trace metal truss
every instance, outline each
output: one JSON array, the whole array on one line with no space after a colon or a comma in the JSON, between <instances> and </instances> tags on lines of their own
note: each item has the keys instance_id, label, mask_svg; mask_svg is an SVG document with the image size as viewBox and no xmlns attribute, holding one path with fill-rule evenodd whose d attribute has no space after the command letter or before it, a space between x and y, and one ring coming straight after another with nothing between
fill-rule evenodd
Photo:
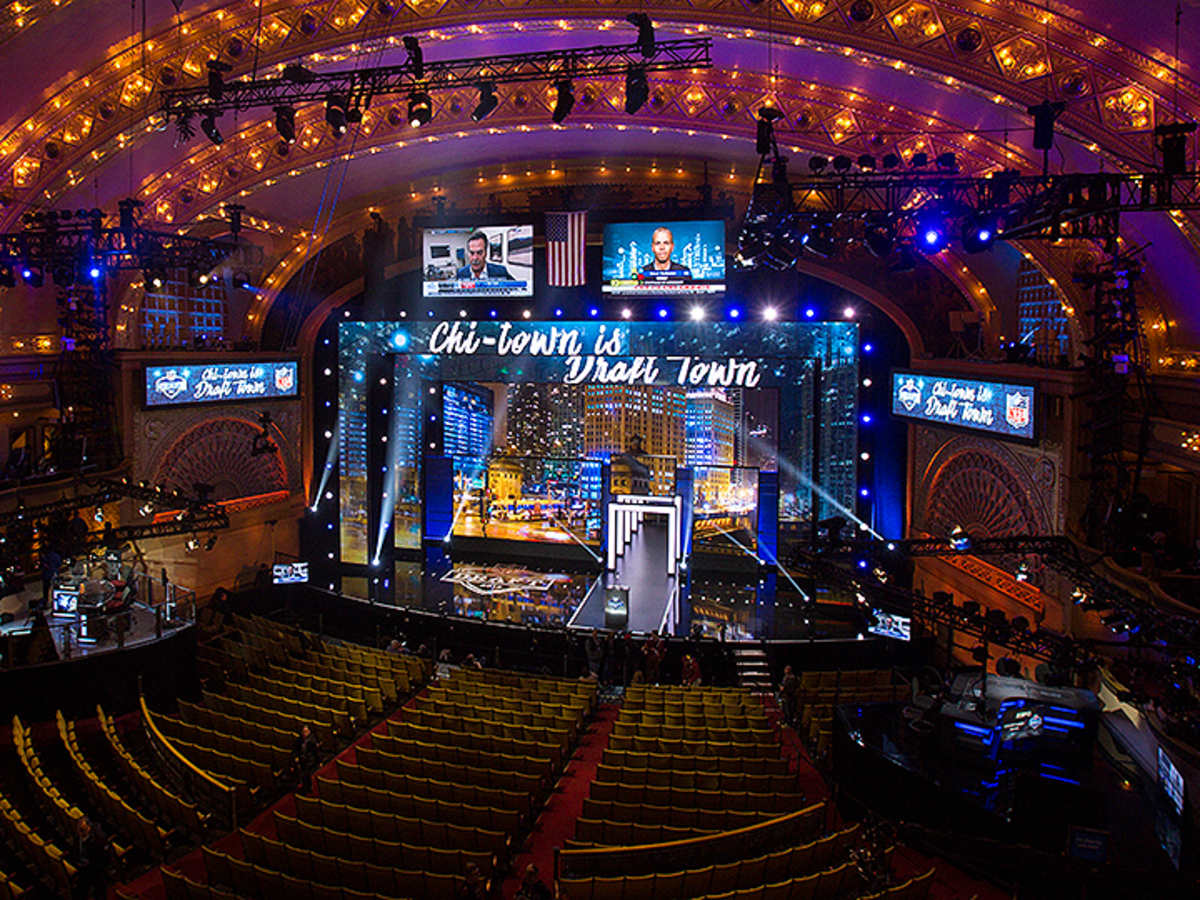
<instances>
[{"instance_id":1,"label":"metal truss","mask_svg":"<svg viewBox=\"0 0 1200 900\"><path fill-rule=\"evenodd\" d=\"M650 73L712 67L710 37L655 41L653 53L647 57L638 43L423 62L416 66L411 59L400 65L318 72L297 67L285 69L279 77L221 82L219 71L208 85L162 91L161 114L177 121L195 114L206 115L255 108L291 107L326 100L331 94L343 98L351 109L364 109L377 97L460 88L477 88L482 84L549 83L583 77L624 76L632 69Z\"/></svg>"},{"instance_id":2,"label":"metal truss","mask_svg":"<svg viewBox=\"0 0 1200 900\"><path fill-rule=\"evenodd\" d=\"M942 557L956 555L992 556L1037 555L1048 566L1073 583L1079 590L1077 601L1087 608L1119 616L1121 629L1148 642L1164 641L1167 649L1194 652L1200 645L1200 613L1192 615L1166 611L1116 585L1095 570L1094 565L1102 556L1096 555L1089 557L1081 546L1064 536L1011 536L995 538L970 539L968 544L952 545L948 539L928 538L889 542L895 550L884 550L878 543L872 548L876 556L884 560L890 554Z\"/></svg>"},{"instance_id":3,"label":"metal truss","mask_svg":"<svg viewBox=\"0 0 1200 900\"><path fill-rule=\"evenodd\" d=\"M233 256L239 264L254 265L262 261L262 248L238 241L241 207L227 206L233 238L227 239L198 238L141 226L134 218L135 201L126 200L120 203L120 225L106 228L104 214L99 210L81 211L77 214L49 212L32 215L22 232L0 233L0 265L22 265L41 269L43 275L50 275L59 283L88 282L92 266L103 272L157 268L166 269L179 268L205 274Z\"/></svg>"},{"instance_id":4,"label":"metal truss","mask_svg":"<svg viewBox=\"0 0 1200 900\"><path fill-rule=\"evenodd\" d=\"M994 215L998 238L1011 240L1037 238L1052 240L1063 238L1114 239L1118 235L1120 213L1200 209L1200 172L1188 173L1024 175L1008 171L985 177L963 177L951 172L906 172L860 172L790 179L790 186L797 220L873 223L895 222L899 238L912 237L905 230L921 210L935 208L948 216Z\"/></svg>"},{"instance_id":5,"label":"metal truss","mask_svg":"<svg viewBox=\"0 0 1200 900\"><path fill-rule=\"evenodd\" d=\"M1080 668L1089 664L1092 656L1084 645L1068 637L1045 630L1031 630L1026 622L1003 620L977 606L954 605L952 601L935 599L890 583L870 582L854 570L838 565L821 554L800 553L794 560L800 568L827 583L840 583L871 597L873 601L903 610L924 623L943 625L991 644L1002 646L1015 653L1070 668Z\"/></svg>"}]
</instances>

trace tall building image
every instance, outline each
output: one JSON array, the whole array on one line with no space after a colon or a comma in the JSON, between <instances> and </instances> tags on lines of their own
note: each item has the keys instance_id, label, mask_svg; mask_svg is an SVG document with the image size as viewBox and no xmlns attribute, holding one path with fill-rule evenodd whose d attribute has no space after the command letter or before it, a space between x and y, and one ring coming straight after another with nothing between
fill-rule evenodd
<instances>
[{"instance_id":1,"label":"tall building image","mask_svg":"<svg viewBox=\"0 0 1200 900\"><path fill-rule=\"evenodd\" d=\"M584 454L590 457L607 458L626 452L635 435L641 436L644 462L652 469L652 493L669 493L673 485L674 469L686 459L686 397L684 388L669 386L585 385L583 393L583 434Z\"/></svg>"},{"instance_id":2,"label":"tall building image","mask_svg":"<svg viewBox=\"0 0 1200 900\"><path fill-rule=\"evenodd\" d=\"M583 457L584 448L582 408L583 400L583 386L552 383L522 383L507 385L508 419L507 442L510 450L517 454L546 460L537 464L536 478L549 480L574 478L577 468L563 461Z\"/></svg>"},{"instance_id":3,"label":"tall building image","mask_svg":"<svg viewBox=\"0 0 1200 900\"><path fill-rule=\"evenodd\" d=\"M735 464L738 426L735 406L722 389L688 391L686 398L686 464L703 470L698 480L698 486L705 499L711 502L723 497L729 490L731 483L731 467Z\"/></svg>"},{"instance_id":4,"label":"tall building image","mask_svg":"<svg viewBox=\"0 0 1200 900\"><path fill-rule=\"evenodd\" d=\"M446 454L455 459L456 467L481 472L492 449L492 436L494 409L494 398L490 389L477 384L445 384L443 391L443 438Z\"/></svg>"}]
</instances>

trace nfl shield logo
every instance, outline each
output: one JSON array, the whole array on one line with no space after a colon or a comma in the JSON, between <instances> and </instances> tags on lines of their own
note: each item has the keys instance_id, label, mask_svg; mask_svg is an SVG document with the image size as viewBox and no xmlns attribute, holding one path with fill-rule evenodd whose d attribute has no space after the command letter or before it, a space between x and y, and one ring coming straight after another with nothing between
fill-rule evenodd
<instances>
[{"instance_id":1,"label":"nfl shield logo","mask_svg":"<svg viewBox=\"0 0 1200 900\"><path fill-rule=\"evenodd\" d=\"M1007 393L1006 398L1006 422L1015 429L1023 429L1028 426L1030 419L1029 400L1028 396L1018 393Z\"/></svg>"},{"instance_id":2,"label":"nfl shield logo","mask_svg":"<svg viewBox=\"0 0 1200 900\"><path fill-rule=\"evenodd\" d=\"M281 392L286 392L292 389L294 381L294 370L289 366L280 366L275 369L274 377L276 389Z\"/></svg>"},{"instance_id":3,"label":"nfl shield logo","mask_svg":"<svg viewBox=\"0 0 1200 900\"><path fill-rule=\"evenodd\" d=\"M169 400L173 400L188 388L188 380L173 369L168 369L165 374L154 381L154 389Z\"/></svg>"},{"instance_id":4,"label":"nfl shield logo","mask_svg":"<svg viewBox=\"0 0 1200 900\"><path fill-rule=\"evenodd\" d=\"M910 412L920 404L921 400L921 390L917 386L913 378L908 378L899 388L897 394L897 398L904 408Z\"/></svg>"}]
</instances>

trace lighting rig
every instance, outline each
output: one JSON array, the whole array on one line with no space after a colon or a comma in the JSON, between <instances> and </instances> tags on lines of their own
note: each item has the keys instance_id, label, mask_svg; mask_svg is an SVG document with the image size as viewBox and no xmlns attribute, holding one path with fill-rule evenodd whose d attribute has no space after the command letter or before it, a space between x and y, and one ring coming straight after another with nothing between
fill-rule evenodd
<instances>
[{"instance_id":1,"label":"lighting rig","mask_svg":"<svg viewBox=\"0 0 1200 900\"><path fill-rule=\"evenodd\" d=\"M1111 254L1115 252L1121 213L1200 210L1200 174L1172 158L1171 165L1158 172L1024 175L1010 170L979 177L959 175L956 155L914 153L905 160L898 155L810 156L807 175L789 177L786 158L780 155L773 131L783 115L769 106L759 109L756 147L760 160L754 191L737 241L742 265L765 264L774 268L790 268L803 251L827 257L858 244L879 258L900 249L935 254L957 239L968 254L987 250L997 239L1085 239L1102 241Z\"/></svg>"},{"instance_id":2,"label":"lighting rig","mask_svg":"<svg viewBox=\"0 0 1200 900\"><path fill-rule=\"evenodd\" d=\"M242 206L230 203L224 207L231 235L229 239L196 238L154 228L139 221L140 201L129 199L120 201L115 225L100 209L50 210L26 214L22 231L0 234L0 286L14 286L18 280L39 288L48 274L58 286L99 283L108 273L120 270L141 270L151 275L171 269L186 269L205 278L216 266L235 254L246 265L261 260L261 248L239 242Z\"/></svg>"},{"instance_id":3,"label":"lighting rig","mask_svg":"<svg viewBox=\"0 0 1200 900\"><path fill-rule=\"evenodd\" d=\"M967 554L983 557L996 556L1007 557L1036 555L1048 566L1076 586L1074 600L1082 609L1103 612L1105 624L1117 634L1126 634L1149 645L1164 641L1163 649L1169 652L1181 651L1193 654L1200 646L1200 615L1180 603L1173 609L1156 606L1114 583L1095 568L1104 555L1091 553L1066 536L1013 536L993 538L972 537L964 542L961 538L928 538L872 543L867 552L884 562L890 557L947 556ZM864 552L862 547L823 551L824 555Z\"/></svg>"},{"instance_id":4,"label":"lighting rig","mask_svg":"<svg viewBox=\"0 0 1200 900\"><path fill-rule=\"evenodd\" d=\"M471 117L480 122L499 105L498 87L539 81L553 86L557 95L552 117L556 124L566 119L574 105L573 78L619 76L626 78L626 111L635 114L648 97L648 73L711 68L711 38L691 38L657 41L647 13L631 13L625 18L638 29L638 40L629 44L428 61L414 36L402 38L407 58L402 64L346 70L316 71L295 63L285 66L277 77L225 81L228 64L209 61L206 85L161 91L160 116L175 123L181 140L194 136L196 116L203 132L215 145L224 142L217 121L223 113L258 108L272 108L280 137L289 143L295 140L295 109L304 104L324 103L326 120L335 135L344 134L348 126L362 121L363 113L378 97L408 97L407 119L415 128L428 123L433 116L432 92L465 89L479 91L479 102Z\"/></svg>"},{"instance_id":5,"label":"lighting rig","mask_svg":"<svg viewBox=\"0 0 1200 900\"><path fill-rule=\"evenodd\" d=\"M1070 638L1045 630L1032 630L1028 621L1020 617L1009 619L969 601L958 605L941 597L929 597L891 583L868 582L856 571L837 564L821 555L801 551L793 558L793 564L806 575L828 584L839 584L871 595L879 601L878 605L902 610L924 623L948 626L957 632L978 638L982 642L1006 647L1014 653L1045 661L1067 669L1080 669L1090 664L1092 657L1084 645Z\"/></svg>"}]
</instances>

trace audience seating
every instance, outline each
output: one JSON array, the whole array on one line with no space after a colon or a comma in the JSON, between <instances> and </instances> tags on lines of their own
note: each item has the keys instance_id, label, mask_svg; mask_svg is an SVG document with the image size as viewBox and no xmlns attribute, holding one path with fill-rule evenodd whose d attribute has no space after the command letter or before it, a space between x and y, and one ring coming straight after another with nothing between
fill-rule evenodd
<instances>
[{"instance_id":1,"label":"audience seating","mask_svg":"<svg viewBox=\"0 0 1200 900\"><path fill-rule=\"evenodd\" d=\"M747 826L775 815L775 811L752 809L746 810L693 807L656 806L633 802L625 802L588 797L584 799L583 816L590 819L620 822L631 824L656 824L702 831L714 831L731 830Z\"/></svg>"},{"instance_id":2,"label":"audience seating","mask_svg":"<svg viewBox=\"0 0 1200 900\"><path fill-rule=\"evenodd\" d=\"M715 832L720 829L699 828L606 819L593 819L582 817L576 820L575 837L564 842L567 849L576 849L603 846L621 846L672 842Z\"/></svg>"},{"instance_id":3,"label":"audience seating","mask_svg":"<svg viewBox=\"0 0 1200 900\"><path fill-rule=\"evenodd\" d=\"M334 745L334 734L333 729L310 716L294 715L276 708L264 706L238 699L230 694L222 694L207 690L202 693L203 707L213 713L252 722L287 733L294 739L303 725L308 725L319 745L330 748Z\"/></svg>"},{"instance_id":4,"label":"audience seating","mask_svg":"<svg viewBox=\"0 0 1200 900\"><path fill-rule=\"evenodd\" d=\"M245 680L246 686L261 693L293 701L303 708L311 710L311 714L331 723L337 731L348 737L355 732L355 723L349 702L345 699L311 687L302 687L293 683L251 672ZM362 717L360 721L365 721L365 703Z\"/></svg>"},{"instance_id":5,"label":"audience seating","mask_svg":"<svg viewBox=\"0 0 1200 900\"><path fill-rule=\"evenodd\" d=\"M438 760L467 767L481 767L522 773L546 779L553 769L551 757L527 757L508 740L460 735L427 729L416 730L416 726L410 726L409 736L405 737L372 734L371 739L376 748L390 754L407 754L433 760Z\"/></svg>"},{"instance_id":6,"label":"audience seating","mask_svg":"<svg viewBox=\"0 0 1200 900\"><path fill-rule=\"evenodd\" d=\"M163 820L184 828L194 835L200 835L204 832L208 815L200 811L196 805L184 799L164 785L142 767L125 747L117 733L111 718L98 705L97 712L102 732L119 767L138 792L156 809Z\"/></svg>"},{"instance_id":7,"label":"audience seating","mask_svg":"<svg viewBox=\"0 0 1200 900\"><path fill-rule=\"evenodd\" d=\"M447 802L462 803L515 811L527 820L532 816L533 792L487 787L474 783L475 773L460 773L473 783L460 783L406 774L400 771L377 769L339 759L336 764L339 781L349 785L364 785L375 789L426 797Z\"/></svg>"},{"instance_id":8,"label":"audience seating","mask_svg":"<svg viewBox=\"0 0 1200 900\"><path fill-rule=\"evenodd\" d=\"M22 766L33 785L40 804L55 826L61 839L68 843L75 837L77 821L85 816L84 812L67 801L43 771L29 734L18 717L14 716L12 722L12 739Z\"/></svg>"},{"instance_id":9,"label":"audience seating","mask_svg":"<svg viewBox=\"0 0 1200 900\"><path fill-rule=\"evenodd\" d=\"M860 900L924 900L928 897L936 869L932 869L883 891L862 896Z\"/></svg>"},{"instance_id":10,"label":"audience seating","mask_svg":"<svg viewBox=\"0 0 1200 900\"><path fill-rule=\"evenodd\" d=\"M544 786L545 778L536 772L530 773L503 768L508 757L486 757L481 754L452 752L445 755L449 758L434 758L432 754L442 748L413 745L411 754L384 751L375 748L361 747L356 748L356 756L361 766L390 773L436 779L440 781L458 781L466 777L483 787L527 793L531 795L539 794Z\"/></svg>"},{"instance_id":11,"label":"audience seating","mask_svg":"<svg viewBox=\"0 0 1200 900\"><path fill-rule=\"evenodd\" d=\"M602 754L602 765L625 769L643 768L657 770L675 770L722 774L767 775L788 775L788 761L782 758L743 758L727 760L715 755L677 755L658 753L646 753L608 748Z\"/></svg>"},{"instance_id":12,"label":"audience seating","mask_svg":"<svg viewBox=\"0 0 1200 900\"><path fill-rule=\"evenodd\" d=\"M655 786L717 791L771 793L790 793L795 791L797 783L796 773L778 774L749 774L742 772L701 771L683 768L644 768L606 765L602 763L597 769L596 781L642 786Z\"/></svg>"},{"instance_id":13,"label":"audience seating","mask_svg":"<svg viewBox=\"0 0 1200 900\"><path fill-rule=\"evenodd\" d=\"M226 685L225 696L244 706L275 711L292 721L310 724L319 741L327 746L331 745L335 735L350 734L350 719L343 713L305 702L288 695L280 694L243 684L230 683Z\"/></svg>"},{"instance_id":14,"label":"audience seating","mask_svg":"<svg viewBox=\"0 0 1200 900\"><path fill-rule=\"evenodd\" d=\"M0 900L16 900L26 894L26 890L15 883L9 876L0 871Z\"/></svg>"},{"instance_id":15,"label":"audience seating","mask_svg":"<svg viewBox=\"0 0 1200 900\"><path fill-rule=\"evenodd\" d=\"M522 823L521 814L516 811L441 800L346 783L338 779L318 778L317 785L320 798L332 803L422 819L493 830L515 832Z\"/></svg>"},{"instance_id":16,"label":"audience seating","mask_svg":"<svg viewBox=\"0 0 1200 900\"><path fill-rule=\"evenodd\" d=\"M566 731L554 732L527 726L501 724L473 718L458 719L415 709L401 721L389 721L386 726L388 735L428 743L450 743L454 745L516 755L541 757L549 760L550 767L556 769L561 766L568 744Z\"/></svg>"},{"instance_id":17,"label":"audience seating","mask_svg":"<svg viewBox=\"0 0 1200 900\"><path fill-rule=\"evenodd\" d=\"M259 791L268 792L275 787L275 772L287 766L287 753L279 754L271 748L193 726L172 717L160 714L156 716L156 722L162 733L186 756L196 764L213 773L246 785L252 796Z\"/></svg>"},{"instance_id":18,"label":"audience seating","mask_svg":"<svg viewBox=\"0 0 1200 900\"><path fill-rule=\"evenodd\" d=\"M716 756L725 758L738 757L759 757L766 758L780 755L778 743L711 742L703 740L669 740L650 737L612 736L609 745L613 750L629 750L638 753L650 754L655 753L676 756Z\"/></svg>"},{"instance_id":19,"label":"audience seating","mask_svg":"<svg viewBox=\"0 0 1200 900\"><path fill-rule=\"evenodd\" d=\"M203 705L193 703L180 699L178 703L180 718L189 724L212 731L226 734L236 738L268 746L284 754L290 755L297 732L285 730L255 719L249 719L222 712Z\"/></svg>"},{"instance_id":20,"label":"audience seating","mask_svg":"<svg viewBox=\"0 0 1200 900\"><path fill-rule=\"evenodd\" d=\"M75 868L66 858L62 849L52 842L47 840L27 823L5 794L0 791L0 825L10 842L18 851L53 887L58 896L71 897L76 872Z\"/></svg>"},{"instance_id":21,"label":"audience seating","mask_svg":"<svg viewBox=\"0 0 1200 900\"><path fill-rule=\"evenodd\" d=\"M165 842L168 832L135 808L116 792L94 771L79 747L74 725L67 722L59 710L56 717L58 732L76 772L94 807L102 810L110 821L154 859L162 859L165 855Z\"/></svg>"}]
</instances>

